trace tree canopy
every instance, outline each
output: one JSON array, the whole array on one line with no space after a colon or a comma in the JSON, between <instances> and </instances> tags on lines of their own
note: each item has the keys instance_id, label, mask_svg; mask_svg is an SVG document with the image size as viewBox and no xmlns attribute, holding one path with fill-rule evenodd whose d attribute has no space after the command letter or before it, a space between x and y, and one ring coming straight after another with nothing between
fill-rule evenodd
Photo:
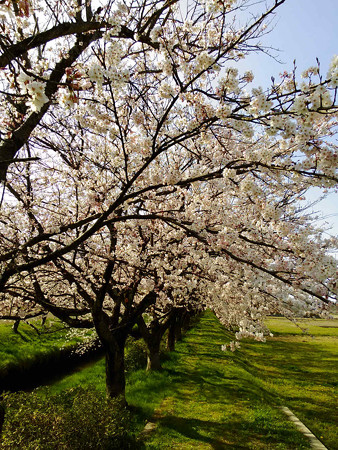
<instances>
[{"instance_id":1,"label":"tree canopy","mask_svg":"<svg viewBox=\"0 0 338 450\"><path fill-rule=\"evenodd\" d=\"M110 356L123 351L125 338L137 321L142 329L142 315L146 310L155 320L180 307L188 309L211 307L226 325L239 327L239 336L262 336L261 318L268 313L297 314L318 311L337 294L337 261L329 252L338 246L335 238L325 239L300 201L312 185L328 190L337 188L337 149L333 142L337 111L338 57L334 58L326 77L320 71L319 64L304 71L298 81L295 71L285 72L267 88L250 88L255 75L249 71L240 73L235 64L250 52L265 51L258 42L272 16L286 0L273 0L262 15L255 15L255 6L246 0L130 1L81 2L12 0L0 4L1 48L0 141L0 176L3 182L0 227L0 307L3 318L49 311L72 326L95 327Z\"/></svg>"}]
</instances>

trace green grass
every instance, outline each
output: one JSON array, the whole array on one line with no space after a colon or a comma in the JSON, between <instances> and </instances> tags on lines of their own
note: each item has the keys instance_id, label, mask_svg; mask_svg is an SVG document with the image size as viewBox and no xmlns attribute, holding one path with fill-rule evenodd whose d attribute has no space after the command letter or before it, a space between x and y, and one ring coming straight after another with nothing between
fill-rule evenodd
<instances>
[{"instance_id":1,"label":"green grass","mask_svg":"<svg viewBox=\"0 0 338 450\"><path fill-rule=\"evenodd\" d=\"M289 429L289 425L276 408L279 404L287 406L331 449L336 448L337 436L335 408L338 320L300 320L302 328L307 329L309 334L305 334L296 326L285 319L270 319L268 325L277 336L264 343L249 341L243 342L241 350L234 353L221 354L216 351L222 342L231 340L232 336L223 330L212 315L207 314L177 350L183 357L178 366L183 367L181 380L176 383L176 392L164 400L157 413L161 417L157 430L147 443L148 448L194 448L308 448L308 443ZM171 375L178 373L176 368Z\"/></svg>"},{"instance_id":2,"label":"green grass","mask_svg":"<svg viewBox=\"0 0 338 450\"><path fill-rule=\"evenodd\" d=\"M95 386L95 388L101 392L105 392L105 362L103 358L95 362L90 362L79 370L64 377L51 385L41 387L36 390L42 395L56 395L61 393L68 389L71 389L78 386ZM140 340L136 341L130 337L126 342L125 363L127 374L133 370L138 370L140 367L144 368L146 363L146 355L145 344Z\"/></svg>"},{"instance_id":3,"label":"green grass","mask_svg":"<svg viewBox=\"0 0 338 450\"><path fill-rule=\"evenodd\" d=\"M338 336L338 320L320 319L297 319L293 322L285 318L280 317L276 318L270 318L266 320L266 324L271 331L276 335L286 334L322 336Z\"/></svg>"},{"instance_id":4,"label":"green grass","mask_svg":"<svg viewBox=\"0 0 338 450\"><path fill-rule=\"evenodd\" d=\"M55 320L47 320L45 325L41 325L40 321L34 321L34 325L38 330L40 334L34 329L26 323L21 323L19 327L18 333L14 333L11 322L4 322L0 323L0 375L6 371L9 367L18 366L24 366L33 360L40 358L66 347L71 347L78 343L93 336L93 332L89 330L80 331L67 328L60 322Z\"/></svg>"},{"instance_id":5,"label":"green grass","mask_svg":"<svg viewBox=\"0 0 338 450\"><path fill-rule=\"evenodd\" d=\"M105 362L103 358L97 362L93 363L88 363L83 369L66 376L57 382L50 385L39 387L36 391L46 396L59 394L69 389L80 386L95 386L95 388L101 392L105 392Z\"/></svg>"},{"instance_id":6,"label":"green grass","mask_svg":"<svg viewBox=\"0 0 338 450\"><path fill-rule=\"evenodd\" d=\"M338 420L337 409L337 355L338 333L338 320L305 319L300 322L307 329L309 334L300 334L296 326L288 335L290 325L286 319L281 318L268 320L268 325L275 336L264 343L247 342L241 355L251 373L260 379L263 386L276 397L281 405L288 406L311 431L330 449L338 448L337 424Z\"/></svg>"},{"instance_id":7,"label":"green grass","mask_svg":"<svg viewBox=\"0 0 338 450\"><path fill-rule=\"evenodd\" d=\"M136 433L140 433L147 421L156 422L156 429L142 438L146 449L212 449L310 449L309 443L277 407L287 405L330 450L336 448L337 437L334 399L336 380L335 366L337 353L338 321L312 320L301 321L303 327L309 329L309 334L304 334L293 323L281 318L269 318L268 325L275 336L264 343L246 340L241 349L233 353L221 351L221 345L232 340L233 336L222 327L213 314L208 311L178 345L176 351L164 358L162 372L146 373L142 370L132 371L127 374L127 400L132 408L134 420L133 427ZM43 390L45 395L54 394L73 386L91 384L101 391L105 391L104 376L104 362L101 361Z\"/></svg>"},{"instance_id":8,"label":"green grass","mask_svg":"<svg viewBox=\"0 0 338 450\"><path fill-rule=\"evenodd\" d=\"M155 409L153 420L158 425L145 441L146 448L153 449L175 448L190 449L221 449L226 448L241 449L302 449L309 448L308 442L293 426L276 406L277 400L247 368L247 364L240 354L235 355L222 352L220 346L232 338L211 313L206 313L197 326L187 334L183 342L178 345L175 353L165 364L165 372L155 375L143 375L136 373L131 375L128 395L132 404L140 410Z\"/></svg>"}]
</instances>

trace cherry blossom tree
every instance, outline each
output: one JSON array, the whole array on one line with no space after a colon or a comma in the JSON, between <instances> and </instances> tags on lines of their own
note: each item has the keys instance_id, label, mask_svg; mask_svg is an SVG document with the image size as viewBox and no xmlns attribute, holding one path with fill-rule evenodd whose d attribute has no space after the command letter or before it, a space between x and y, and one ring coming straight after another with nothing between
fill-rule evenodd
<instances>
[{"instance_id":1,"label":"cherry blossom tree","mask_svg":"<svg viewBox=\"0 0 338 450\"><path fill-rule=\"evenodd\" d=\"M295 72L285 73L269 87L250 89L253 73L239 73L235 63L252 51L261 51L258 41L271 17L286 0L272 1L263 14L255 15L255 6L244 0L167 2L128 1L94 3L43 2L7 1L0 6L2 34L0 113L1 117L0 174L4 183L1 204L0 235L0 292L3 317L13 311L49 311L72 326L95 328L107 351L107 384L109 396L124 394L123 345L136 322L147 340L152 343L151 331L160 335L168 325L171 312L201 305L213 308L225 325L239 328L239 336L261 334L260 318L270 311L291 314L295 307L308 311L337 295L337 263L329 252L338 245L336 239L325 239L299 203L311 185L326 190L337 189L337 151L332 138L336 124L338 60L335 56L325 78L316 65L303 72L300 83ZM245 26L240 24L243 13L248 18ZM153 317L148 327L143 314ZM156 361L158 348L149 350Z\"/></svg>"}]
</instances>

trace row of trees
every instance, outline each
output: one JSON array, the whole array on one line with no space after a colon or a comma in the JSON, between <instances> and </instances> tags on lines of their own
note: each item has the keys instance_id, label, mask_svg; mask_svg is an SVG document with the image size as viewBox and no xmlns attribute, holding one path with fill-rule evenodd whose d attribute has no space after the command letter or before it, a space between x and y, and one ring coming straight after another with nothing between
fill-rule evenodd
<instances>
[{"instance_id":1,"label":"row of trees","mask_svg":"<svg viewBox=\"0 0 338 450\"><path fill-rule=\"evenodd\" d=\"M337 188L337 151L332 138L336 126L337 56L333 61L325 78L316 66L308 69L299 83L294 72L285 73L268 88L249 88L254 76L251 72L239 73L234 65L250 52L262 50L257 43L272 15L286 0L276 0L258 17L248 0L154 1L135 0L95 3L15 0L2 3L0 11L1 38L0 175L3 182L0 225L0 310L3 318L17 318L50 312L74 328L94 327L106 351L108 395L124 395L124 344L136 324L149 348L149 368L158 368L159 341L168 327L172 345L175 328L185 313L212 307L225 325L237 328L237 337L253 336L262 339L262 319L266 313L308 313L320 311L337 293L337 263L329 252L338 246L335 238L325 239L306 209L298 206L311 185L327 190Z\"/></svg>"}]
</instances>

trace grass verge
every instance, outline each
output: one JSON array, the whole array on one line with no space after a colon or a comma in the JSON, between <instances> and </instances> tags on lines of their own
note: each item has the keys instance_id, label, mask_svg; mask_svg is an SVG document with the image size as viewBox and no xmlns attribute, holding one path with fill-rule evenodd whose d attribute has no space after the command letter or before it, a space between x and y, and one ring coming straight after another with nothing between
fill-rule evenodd
<instances>
[{"instance_id":1,"label":"grass verge","mask_svg":"<svg viewBox=\"0 0 338 450\"><path fill-rule=\"evenodd\" d=\"M93 330L75 330L67 328L59 321L49 319L43 326L39 321L34 321L34 328L26 323L21 323L17 334L13 331L11 322L4 322L0 323L0 378L6 375L6 373L16 367L22 369L29 368L34 362L38 362L50 357L58 352L62 349L71 348L80 343L91 340L94 337Z\"/></svg>"}]
</instances>

